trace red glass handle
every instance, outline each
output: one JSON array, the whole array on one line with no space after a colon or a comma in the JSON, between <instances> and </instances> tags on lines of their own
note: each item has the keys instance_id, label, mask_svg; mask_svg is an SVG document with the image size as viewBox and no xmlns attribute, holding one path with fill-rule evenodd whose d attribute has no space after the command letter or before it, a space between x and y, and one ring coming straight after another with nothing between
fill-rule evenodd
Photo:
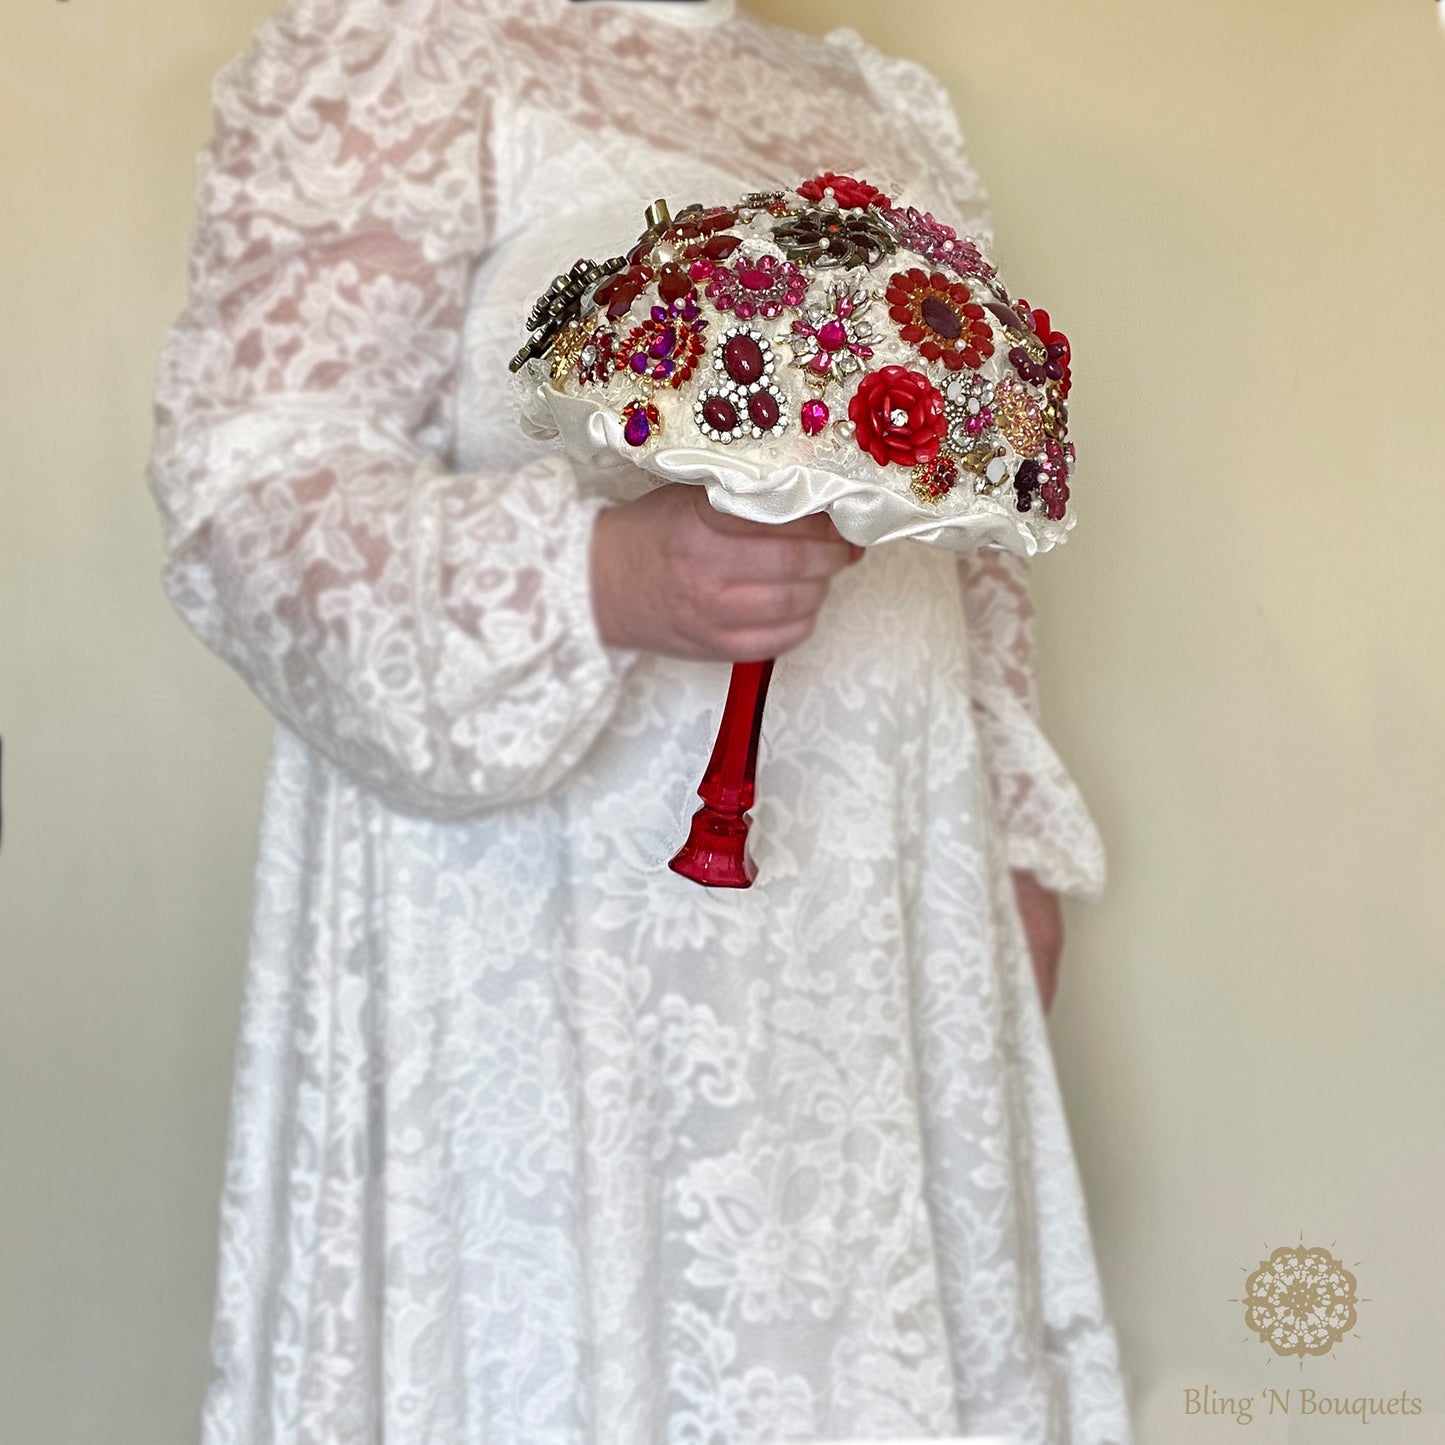
<instances>
[{"instance_id":1,"label":"red glass handle","mask_svg":"<svg viewBox=\"0 0 1445 1445\"><path fill-rule=\"evenodd\" d=\"M750 888L756 876L756 866L748 851L749 810L754 802L756 765L764 707L775 659L758 662L740 662L733 665L726 703L714 749L698 791L704 805L694 816L687 842L668 865L673 871L706 887Z\"/></svg>"}]
</instances>

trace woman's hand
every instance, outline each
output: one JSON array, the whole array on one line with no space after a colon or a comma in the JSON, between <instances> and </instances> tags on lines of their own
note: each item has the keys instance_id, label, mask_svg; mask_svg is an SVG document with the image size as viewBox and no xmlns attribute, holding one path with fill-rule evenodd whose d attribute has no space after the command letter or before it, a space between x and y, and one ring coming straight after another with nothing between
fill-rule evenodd
<instances>
[{"instance_id":1,"label":"woman's hand","mask_svg":"<svg viewBox=\"0 0 1445 1445\"><path fill-rule=\"evenodd\" d=\"M1016 899L1031 953L1036 981L1045 1014L1051 1009L1057 987L1059 963L1064 939L1062 909L1057 896L1038 881L1030 871L1014 869L1012 875Z\"/></svg>"},{"instance_id":2,"label":"woman's hand","mask_svg":"<svg viewBox=\"0 0 1445 1445\"><path fill-rule=\"evenodd\" d=\"M593 533L591 558L593 605L600 637L610 645L693 659L720 661L762 661L798 647L811 633L834 574L862 557L864 549L844 541L827 515L817 514L786 524L765 524L735 518L712 509L701 486L672 482L633 501L599 512Z\"/></svg>"}]
</instances>

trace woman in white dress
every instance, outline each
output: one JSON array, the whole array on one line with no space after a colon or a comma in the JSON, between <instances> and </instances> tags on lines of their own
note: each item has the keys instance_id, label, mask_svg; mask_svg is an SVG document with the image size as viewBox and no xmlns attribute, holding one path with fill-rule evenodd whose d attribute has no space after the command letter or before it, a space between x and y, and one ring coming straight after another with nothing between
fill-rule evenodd
<instances>
[{"instance_id":1,"label":"woman in white dress","mask_svg":"<svg viewBox=\"0 0 1445 1445\"><path fill-rule=\"evenodd\" d=\"M579 254L608 254L654 196L712 202L833 168L900 185L958 228L988 238L989 214L946 95L930 74L839 31L818 42L735 13L733 0L624 4L531 0L294 0L216 82L217 127L202 179L190 301L162 357L151 482L166 523L166 589L188 624L245 678L278 721L264 812L224 1198L207 1445L758 1445L767 1441L1002 1434L1025 1445L1129 1445L1125 1392L1010 872L1082 899L1103 889L1104 854L1089 815L1037 724L1025 564L995 553L955 557L905 542L872 549L857 565L820 525L791 558L814 569L773 679L759 772L753 890L706 891L669 872L727 687L720 639L628 602L619 567L656 592L658 536L730 565L768 550L756 536L704 535L693 498L609 506L571 465L522 436L506 378L528 302Z\"/></svg>"}]
</instances>

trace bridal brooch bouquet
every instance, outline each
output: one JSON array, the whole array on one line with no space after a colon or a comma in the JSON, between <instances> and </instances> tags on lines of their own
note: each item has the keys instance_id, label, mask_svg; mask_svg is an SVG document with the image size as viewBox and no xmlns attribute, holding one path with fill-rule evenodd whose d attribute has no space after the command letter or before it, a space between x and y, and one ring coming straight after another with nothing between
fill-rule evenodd
<instances>
[{"instance_id":1,"label":"bridal brooch bouquet","mask_svg":"<svg viewBox=\"0 0 1445 1445\"><path fill-rule=\"evenodd\" d=\"M867 546L904 538L959 550L990 545L1033 556L1062 542L1076 521L1068 505L1076 455L1067 433L1071 351L1047 312L1011 295L979 242L864 180L829 172L787 191L757 192L728 203L649 208L644 232L626 253L601 261L583 260L553 282L526 319L530 336L511 366L523 378L523 424L534 437L551 439L594 477L615 477L619 499L636 494L636 486L683 481L705 486L714 508L757 521L779 523L825 511L848 541ZM772 663L738 663L693 834L672 867L711 886L746 887L755 876L744 846L763 702Z\"/></svg>"},{"instance_id":2,"label":"bridal brooch bouquet","mask_svg":"<svg viewBox=\"0 0 1445 1445\"><path fill-rule=\"evenodd\" d=\"M532 336L512 366L526 376L525 422L534 435L554 437L575 460L597 467L621 457L664 481L700 482L720 510L773 522L826 510L847 539L865 546L904 537L959 548L993 544L1031 555L1060 543L1075 521L1068 506L1075 454L1066 432L1071 348L1046 311L1010 294L979 243L863 180L829 173L786 192L757 193L724 205L690 205L673 216L661 201L649 212L647 229L625 256L579 265L555 282L530 316Z\"/></svg>"}]
</instances>

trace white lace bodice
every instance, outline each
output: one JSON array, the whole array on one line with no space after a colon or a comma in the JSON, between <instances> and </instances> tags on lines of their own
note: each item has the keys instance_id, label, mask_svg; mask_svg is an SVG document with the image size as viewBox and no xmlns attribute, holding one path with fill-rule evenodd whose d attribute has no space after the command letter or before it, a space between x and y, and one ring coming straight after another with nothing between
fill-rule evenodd
<instances>
[{"instance_id":1,"label":"white lace bodice","mask_svg":"<svg viewBox=\"0 0 1445 1445\"><path fill-rule=\"evenodd\" d=\"M988 208L945 91L918 65L885 57L845 30L821 43L764 25L718 1L686 9L688 24L658 23L657 5L579 5L560 0L294 0L216 84L217 133L206 157L189 305L166 347L159 378L152 486L167 521L167 591L190 625L246 678L278 719L398 808L458 818L554 788L607 725L632 658L602 645L591 623L585 548L596 506L567 465L520 438L504 373L530 297L574 257L556 249L570 213L612 205L632 217L655 195L725 194L834 168L898 179L961 229L991 240ZM1010 858L1061 891L1092 899L1103 889L1103 848L1085 807L1037 724L1026 563L981 552L958 563L970 628L973 697Z\"/></svg>"}]
</instances>

